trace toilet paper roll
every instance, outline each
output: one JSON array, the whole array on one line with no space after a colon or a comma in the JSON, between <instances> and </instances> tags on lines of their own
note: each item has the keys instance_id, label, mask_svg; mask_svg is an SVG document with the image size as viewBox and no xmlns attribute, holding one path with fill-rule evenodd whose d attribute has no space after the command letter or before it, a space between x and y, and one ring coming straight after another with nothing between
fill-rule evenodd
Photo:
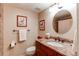
<instances>
[{"instance_id":1,"label":"toilet paper roll","mask_svg":"<svg viewBox=\"0 0 79 59\"><path fill-rule=\"evenodd\" d=\"M11 48L15 47L16 43L15 41L12 41L10 45Z\"/></svg>"}]
</instances>

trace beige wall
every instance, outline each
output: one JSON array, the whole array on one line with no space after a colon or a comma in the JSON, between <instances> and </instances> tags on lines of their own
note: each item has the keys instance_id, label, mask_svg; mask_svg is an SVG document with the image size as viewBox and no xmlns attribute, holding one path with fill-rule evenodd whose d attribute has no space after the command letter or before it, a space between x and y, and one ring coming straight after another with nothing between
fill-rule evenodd
<instances>
[{"instance_id":1,"label":"beige wall","mask_svg":"<svg viewBox=\"0 0 79 59\"><path fill-rule=\"evenodd\" d=\"M77 33L77 41L78 53L78 57L79 55L79 3L77 3L77 30L78 28Z\"/></svg>"},{"instance_id":2,"label":"beige wall","mask_svg":"<svg viewBox=\"0 0 79 59\"><path fill-rule=\"evenodd\" d=\"M0 55L4 54L3 53L3 11L2 4L0 4Z\"/></svg>"},{"instance_id":3,"label":"beige wall","mask_svg":"<svg viewBox=\"0 0 79 59\"><path fill-rule=\"evenodd\" d=\"M4 55L25 55L25 49L30 46L36 44L34 43L36 38L38 34L38 14L37 13L26 10L24 10L14 7L4 4L4 14L3 12L4 18L4 46L2 47L4 47L3 51ZM30 29L29 33L28 31L27 34L27 40L23 42L19 43L21 42L18 42L17 35L18 34L12 31L15 29ZM27 16L27 27L19 28L17 28L16 23L16 19L17 21L16 16L17 15ZM16 41L16 45L13 49L9 49L9 46L12 41L12 40Z\"/></svg>"},{"instance_id":4,"label":"beige wall","mask_svg":"<svg viewBox=\"0 0 79 59\"><path fill-rule=\"evenodd\" d=\"M45 19L45 24L46 28L45 26L45 31L39 31L39 35L45 35L45 33L49 32L51 35L52 36L58 37L57 36L71 40L73 40L74 41L72 49L72 52L74 49L74 53L76 51L76 47L73 46L77 43L75 43L77 38L76 36L77 28L77 19L76 15L77 17L76 12L76 4L65 4L67 5L63 4L62 3L63 7L62 9L64 9L68 10L71 14L72 16L72 22L73 20L72 26L70 30L64 34L59 34L54 31L52 24L53 19L56 13L61 10L61 9L57 9L57 6L53 7L52 8L52 12L49 12L49 9L46 10L40 13L39 18L39 20ZM64 26L66 26L65 24Z\"/></svg>"}]
</instances>

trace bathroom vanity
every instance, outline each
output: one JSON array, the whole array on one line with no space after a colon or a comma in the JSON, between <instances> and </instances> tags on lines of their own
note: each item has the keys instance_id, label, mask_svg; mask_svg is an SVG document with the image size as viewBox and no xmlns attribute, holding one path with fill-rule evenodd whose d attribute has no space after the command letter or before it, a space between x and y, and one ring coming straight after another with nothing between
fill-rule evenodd
<instances>
[{"instance_id":1,"label":"bathroom vanity","mask_svg":"<svg viewBox=\"0 0 79 59\"><path fill-rule=\"evenodd\" d=\"M65 43L56 42L51 39L43 39L41 40L37 39L36 42L36 54L35 52L36 56L62 56L73 55L71 49L72 48L71 44Z\"/></svg>"},{"instance_id":2,"label":"bathroom vanity","mask_svg":"<svg viewBox=\"0 0 79 59\"><path fill-rule=\"evenodd\" d=\"M44 45L37 41L36 42L36 47L37 47L36 51L36 55L39 56L64 56L64 54L62 54L53 49L49 48L49 47Z\"/></svg>"}]
</instances>

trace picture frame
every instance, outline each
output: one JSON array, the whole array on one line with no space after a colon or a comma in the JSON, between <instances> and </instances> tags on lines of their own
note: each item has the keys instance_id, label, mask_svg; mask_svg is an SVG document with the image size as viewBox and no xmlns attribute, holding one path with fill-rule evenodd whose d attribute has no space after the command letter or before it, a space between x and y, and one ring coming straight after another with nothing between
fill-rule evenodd
<instances>
[{"instance_id":1,"label":"picture frame","mask_svg":"<svg viewBox=\"0 0 79 59\"><path fill-rule=\"evenodd\" d=\"M25 16L17 15L17 27L27 27L27 17Z\"/></svg>"},{"instance_id":2,"label":"picture frame","mask_svg":"<svg viewBox=\"0 0 79 59\"><path fill-rule=\"evenodd\" d=\"M45 20L40 20L39 25L40 32L41 31L45 31Z\"/></svg>"}]
</instances>

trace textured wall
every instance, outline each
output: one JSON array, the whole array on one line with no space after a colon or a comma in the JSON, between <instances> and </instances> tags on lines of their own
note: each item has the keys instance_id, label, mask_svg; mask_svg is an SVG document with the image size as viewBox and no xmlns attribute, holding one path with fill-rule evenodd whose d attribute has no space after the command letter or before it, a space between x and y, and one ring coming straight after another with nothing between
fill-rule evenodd
<instances>
[{"instance_id":1,"label":"textured wall","mask_svg":"<svg viewBox=\"0 0 79 59\"><path fill-rule=\"evenodd\" d=\"M79 3L77 3L77 32L78 30L77 35L77 43L78 51L77 49L78 53L78 57L79 55Z\"/></svg>"},{"instance_id":2,"label":"textured wall","mask_svg":"<svg viewBox=\"0 0 79 59\"><path fill-rule=\"evenodd\" d=\"M3 13L4 17L4 50L3 51L4 55L25 55L25 50L26 48L35 44L35 40L38 34L38 14L37 13L26 10L21 9L14 7L13 7L9 5L6 5L5 3L4 8L4 15ZM19 43L21 42L18 42L17 36L18 38L17 33L13 32L14 29L30 29L29 33L28 31L27 34L27 40L23 42ZM24 28L21 27L17 28L16 23L17 25L16 20L17 22L16 15L28 16L27 17L27 26L29 27L22 27ZM13 49L9 49L9 46L13 39L14 40L17 42L15 47Z\"/></svg>"},{"instance_id":3,"label":"textured wall","mask_svg":"<svg viewBox=\"0 0 79 59\"><path fill-rule=\"evenodd\" d=\"M4 54L3 53L3 11L2 4L0 4L0 55Z\"/></svg>"}]
</instances>

